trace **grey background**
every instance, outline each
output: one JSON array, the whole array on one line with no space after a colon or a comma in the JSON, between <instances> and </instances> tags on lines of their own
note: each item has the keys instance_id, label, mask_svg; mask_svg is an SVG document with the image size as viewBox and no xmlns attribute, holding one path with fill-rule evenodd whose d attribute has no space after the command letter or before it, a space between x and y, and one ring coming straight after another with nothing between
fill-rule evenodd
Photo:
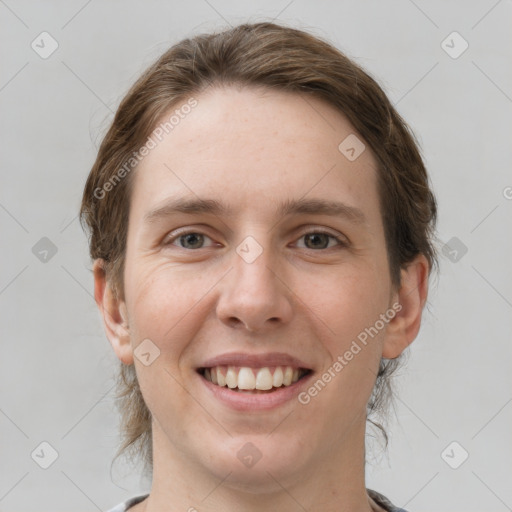
<instances>
[{"instance_id":1,"label":"grey background","mask_svg":"<svg viewBox=\"0 0 512 512\"><path fill-rule=\"evenodd\" d=\"M442 256L439 284L434 283L420 335L411 348L408 363L395 381L399 396L391 423L391 442L387 456L377 445L368 455L367 485L412 511L512 511L512 453L511 318L512 188L510 131L512 107L511 30L512 2L503 0L459 1L423 0L312 2L301 0L238 2L232 0L150 1L0 1L0 116L1 154L0 224L2 237L0 279L1 343L0 400L0 511L61 511L104 510L150 486L122 461L110 467L117 444L118 419L113 400L113 371L117 361L103 331L92 295L93 285L85 237L76 218L82 190L99 142L122 96L143 69L171 44L189 35L242 22L275 19L327 38L375 75L419 138L440 205L439 239L456 251ZM46 440L60 455L48 469L42 469L30 456ZM470 46L458 58L448 55L441 43L456 30ZM60 46L45 60L30 45L46 30ZM462 42L452 37L443 46L453 53L460 51ZM44 256L44 236L51 240L58 252ZM459 464L464 449L470 456L457 470L449 466ZM455 440L458 445L443 452Z\"/></svg>"}]
</instances>

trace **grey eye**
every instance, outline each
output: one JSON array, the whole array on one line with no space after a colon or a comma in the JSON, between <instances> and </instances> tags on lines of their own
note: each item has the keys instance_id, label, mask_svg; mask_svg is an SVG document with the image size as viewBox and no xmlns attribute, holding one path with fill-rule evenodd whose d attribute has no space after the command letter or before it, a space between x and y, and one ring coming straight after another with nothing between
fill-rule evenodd
<instances>
[{"instance_id":1,"label":"grey eye","mask_svg":"<svg viewBox=\"0 0 512 512\"><path fill-rule=\"evenodd\" d=\"M180 243L181 247L188 249L197 249L202 247L204 243L204 235L197 233L189 233L179 237L178 239Z\"/></svg>"}]
</instances>

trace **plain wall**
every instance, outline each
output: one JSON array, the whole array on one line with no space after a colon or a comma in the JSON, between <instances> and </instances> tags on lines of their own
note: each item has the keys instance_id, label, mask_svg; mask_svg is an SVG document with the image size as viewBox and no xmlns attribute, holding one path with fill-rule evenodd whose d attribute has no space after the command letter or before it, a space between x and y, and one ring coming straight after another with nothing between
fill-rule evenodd
<instances>
[{"instance_id":1,"label":"plain wall","mask_svg":"<svg viewBox=\"0 0 512 512\"><path fill-rule=\"evenodd\" d=\"M1 152L0 224L2 236L0 278L1 343L0 400L0 510L26 512L104 510L150 487L135 470L119 461L110 469L118 441L118 417L114 405L113 375L118 363L105 336L94 301L86 238L77 219L82 190L103 134L121 98L138 75L170 45L183 37L243 22L273 20L306 29L333 42L377 78L418 137L439 203L439 248L451 241L441 258L439 279L434 280L420 335L410 349L408 360L395 381L398 397L389 428L392 437L386 456L377 447L368 457L367 486L386 494L395 504L414 511L500 512L512 508L512 463L512 346L510 342L512 302L512 227L511 120L512 108L511 31L512 5L510 1L296 1L237 2L233 0L151 1L6 1L0 3L0 120ZM30 455L47 441L59 454L49 469L42 469ZM39 43L39 52L51 50L51 41L43 30L59 43L56 52L44 59L30 45ZM469 458L455 470L463 455L467 450Z\"/></svg>"}]
</instances>

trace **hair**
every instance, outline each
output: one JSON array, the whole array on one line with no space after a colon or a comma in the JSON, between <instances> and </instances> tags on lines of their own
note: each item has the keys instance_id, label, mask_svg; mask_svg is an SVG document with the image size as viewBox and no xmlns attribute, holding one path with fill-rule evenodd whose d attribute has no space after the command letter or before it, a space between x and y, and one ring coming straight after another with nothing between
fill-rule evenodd
<instances>
[{"instance_id":1,"label":"hair","mask_svg":"<svg viewBox=\"0 0 512 512\"><path fill-rule=\"evenodd\" d=\"M418 255L423 254L429 262L429 274L437 264L437 252L433 241L437 214L436 202L415 137L375 80L359 66L329 43L304 31L271 23L264 22L240 25L220 32L199 35L181 41L170 48L139 77L121 102L110 127L103 140L85 185L80 213L81 224L89 233L90 258L103 260L104 271L116 297L124 298L123 274L133 173L120 173L154 130L158 121L174 106L210 88L220 86L259 87L302 94L323 100L346 117L374 154L378 165L378 190L392 285L399 287L400 271ZM152 443L151 416L141 393L134 366L121 363L117 386L123 439L116 456L126 452L141 458L146 468L152 471ZM384 412L392 396L391 377L401 358L382 359L372 394L367 405L368 421L381 430L387 443L388 439L384 427L370 419L371 415Z\"/></svg>"}]
</instances>

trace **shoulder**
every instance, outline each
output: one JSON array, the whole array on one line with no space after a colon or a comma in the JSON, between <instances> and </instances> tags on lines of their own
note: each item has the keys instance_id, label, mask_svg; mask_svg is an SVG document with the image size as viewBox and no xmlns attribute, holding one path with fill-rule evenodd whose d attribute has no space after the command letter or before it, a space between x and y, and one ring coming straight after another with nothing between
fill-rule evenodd
<instances>
[{"instance_id":1,"label":"shoulder","mask_svg":"<svg viewBox=\"0 0 512 512\"><path fill-rule=\"evenodd\" d=\"M129 508L139 503L145 499L150 495L148 494L141 494L143 495L138 495L131 498L106 511L107 512L125 512L129 510Z\"/></svg>"},{"instance_id":2,"label":"shoulder","mask_svg":"<svg viewBox=\"0 0 512 512\"><path fill-rule=\"evenodd\" d=\"M394 505L383 495L371 489L367 489L367 492L370 498L387 512L407 512L406 510L401 508Z\"/></svg>"},{"instance_id":3,"label":"shoulder","mask_svg":"<svg viewBox=\"0 0 512 512\"><path fill-rule=\"evenodd\" d=\"M407 512L406 510L395 506L383 495L371 489L367 489L368 494L378 505L382 507L388 512ZM141 494L133 497L119 504L105 512L125 512L129 510L129 508L139 503L145 499L150 495L148 494Z\"/></svg>"}]
</instances>

